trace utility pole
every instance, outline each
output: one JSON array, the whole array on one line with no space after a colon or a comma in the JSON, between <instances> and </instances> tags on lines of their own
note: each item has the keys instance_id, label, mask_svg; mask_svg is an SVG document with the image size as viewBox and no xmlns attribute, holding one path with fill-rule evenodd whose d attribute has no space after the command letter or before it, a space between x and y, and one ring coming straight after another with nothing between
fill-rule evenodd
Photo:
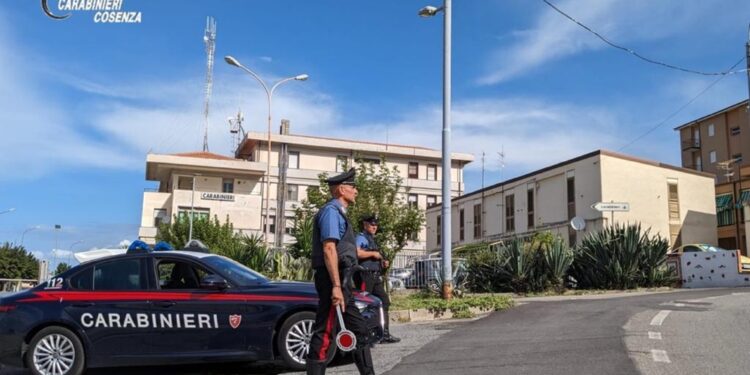
<instances>
[{"instance_id":1,"label":"utility pole","mask_svg":"<svg viewBox=\"0 0 750 375\"><path fill-rule=\"evenodd\" d=\"M485 190L484 192L485 182L484 178L485 176L485 153L483 150L482 155L482 172L481 195L481 200L480 223L480 238L483 243L484 239L484 235L485 231L484 225L485 208Z\"/></svg>"},{"instance_id":2,"label":"utility pole","mask_svg":"<svg viewBox=\"0 0 750 375\"><path fill-rule=\"evenodd\" d=\"M748 80L748 104L747 106L748 116L750 119L750 23L748 26L748 40L746 43L746 64L747 70L746 72Z\"/></svg>"},{"instance_id":3,"label":"utility pole","mask_svg":"<svg viewBox=\"0 0 750 375\"><path fill-rule=\"evenodd\" d=\"M213 17L207 17L207 22L204 37L204 42L206 47L207 59L206 85L205 90L204 115L204 128L203 149L204 153L209 151L208 142L209 112L209 104L212 91L213 81L212 74L214 62L216 31L216 24Z\"/></svg>"}]
</instances>

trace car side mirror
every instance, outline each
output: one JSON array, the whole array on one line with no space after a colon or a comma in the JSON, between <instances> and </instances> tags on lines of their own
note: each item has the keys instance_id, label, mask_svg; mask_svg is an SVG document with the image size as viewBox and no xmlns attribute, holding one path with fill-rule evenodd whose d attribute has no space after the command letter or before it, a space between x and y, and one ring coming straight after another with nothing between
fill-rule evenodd
<instances>
[{"instance_id":1,"label":"car side mirror","mask_svg":"<svg viewBox=\"0 0 750 375\"><path fill-rule=\"evenodd\" d=\"M202 289L219 290L223 290L228 288L228 284L226 280L219 276L215 275L206 275L201 279L200 284L200 288Z\"/></svg>"}]
</instances>

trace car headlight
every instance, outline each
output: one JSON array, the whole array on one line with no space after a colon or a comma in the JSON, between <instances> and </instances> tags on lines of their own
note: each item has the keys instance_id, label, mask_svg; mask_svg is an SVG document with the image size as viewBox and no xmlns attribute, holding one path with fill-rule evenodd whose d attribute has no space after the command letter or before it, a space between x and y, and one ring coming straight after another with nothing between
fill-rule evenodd
<instances>
[{"instance_id":1,"label":"car headlight","mask_svg":"<svg viewBox=\"0 0 750 375\"><path fill-rule=\"evenodd\" d=\"M368 305L367 303L360 301L354 301L355 305L358 309L360 312L360 313L365 311L367 309Z\"/></svg>"}]
</instances>

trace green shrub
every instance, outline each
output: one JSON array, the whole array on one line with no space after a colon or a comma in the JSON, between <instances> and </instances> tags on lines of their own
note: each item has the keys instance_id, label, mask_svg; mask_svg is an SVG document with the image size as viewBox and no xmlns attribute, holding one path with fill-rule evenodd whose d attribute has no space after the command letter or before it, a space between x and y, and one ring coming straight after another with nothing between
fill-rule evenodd
<instances>
[{"instance_id":1,"label":"green shrub","mask_svg":"<svg viewBox=\"0 0 750 375\"><path fill-rule=\"evenodd\" d=\"M578 288L619 289L626 289L667 285L673 283L674 275L665 266L668 244L666 240L659 237L650 238L648 230L642 232L641 225L617 225L608 227L586 237L574 252L574 260L569 271L570 276L575 280Z\"/></svg>"}]
</instances>

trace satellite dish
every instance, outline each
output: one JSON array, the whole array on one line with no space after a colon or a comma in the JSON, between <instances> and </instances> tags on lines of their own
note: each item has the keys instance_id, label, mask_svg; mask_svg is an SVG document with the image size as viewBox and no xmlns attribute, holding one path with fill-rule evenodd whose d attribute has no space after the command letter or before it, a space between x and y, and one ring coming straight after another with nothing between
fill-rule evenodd
<instances>
[{"instance_id":1,"label":"satellite dish","mask_svg":"<svg viewBox=\"0 0 750 375\"><path fill-rule=\"evenodd\" d=\"M571 227L576 231L581 231L585 229L586 225L585 220L579 216L575 216L570 222Z\"/></svg>"}]
</instances>

